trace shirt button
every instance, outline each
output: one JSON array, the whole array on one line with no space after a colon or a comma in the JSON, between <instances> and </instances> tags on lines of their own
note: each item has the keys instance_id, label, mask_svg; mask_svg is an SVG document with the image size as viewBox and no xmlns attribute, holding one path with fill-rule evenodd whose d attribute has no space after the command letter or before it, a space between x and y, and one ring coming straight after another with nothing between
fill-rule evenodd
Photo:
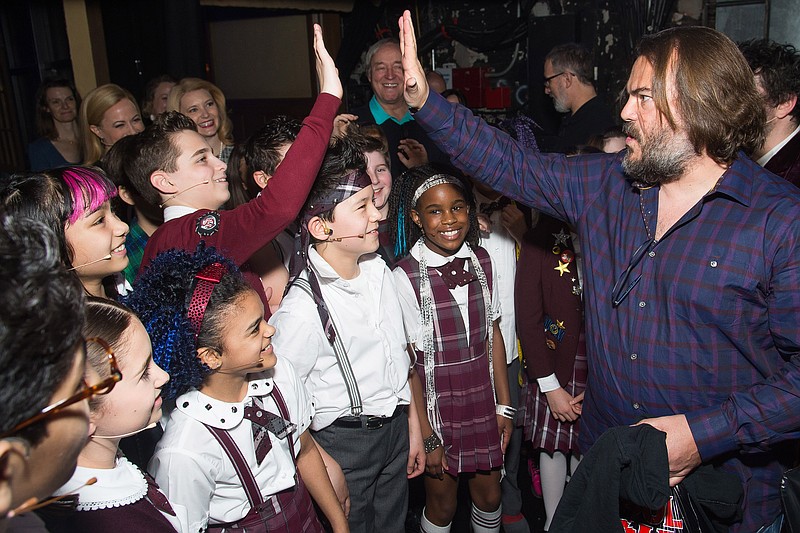
<instances>
[{"instance_id":1,"label":"shirt button","mask_svg":"<svg viewBox=\"0 0 800 533\"><path fill-rule=\"evenodd\" d=\"M716 260L712 260L711 262L710 260L710 265L712 268L716 268L718 266L718 262Z\"/></svg>"},{"instance_id":2,"label":"shirt button","mask_svg":"<svg viewBox=\"0 0 800 533\"><path fill-rule=\"evenodd\" d=\"M640 409L640 404L635 402L635 403L632 404L633 408L637 410Z\"/></svg>"},{"instance_id":3,"label":"shirt button","mask_svg":"<svg viewBox=\"0 0 800 533\"><path fill-rule=\"evenodd\" d=\"M636 360L638 356L636 353L632 353L630 356L631 361L632 360Z\"/></svg>"},{"instance_id":4,"label":"shirt button","mask_svg":"<svg viewBox=\"0 0 800 533\"><path fill-rule=\"evenodd\" d=\"M640 308L644 308L646 306L646 302L642 301L640 301L638 305L639 305Z\"/></svg>"},{"instance_id":5,"label":"shirt button","mask_svg":"<svg viewBox=\"0 0 800 533\"><path fill-rule=\"evenodd\" d=\"M652 258L656 256L656 255L655 251L651 251L647 254Z\"/></svg>"}]
</instances>

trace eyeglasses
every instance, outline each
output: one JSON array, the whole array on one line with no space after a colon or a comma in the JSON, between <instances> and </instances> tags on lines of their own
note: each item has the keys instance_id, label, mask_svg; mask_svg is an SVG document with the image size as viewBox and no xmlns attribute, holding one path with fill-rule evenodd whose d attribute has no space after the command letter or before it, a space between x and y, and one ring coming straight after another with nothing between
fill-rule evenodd
<instances>
[{"instance_id":1,"label":"eyeglasses","mask_svg":"<svg viewBox=\"0 0 800 533\"><path fill-rule=\"evenodd\" d=\"M122 378L122 374L117 364L116 358L112 348L106 341L98 337L93 337L84 340L84 353L87 348L87 343L93 342L99 345L105 351L110 370L110 376L93 385L89 385L84 377L84 388L75 394L43 408L40 412L18 424L11 430L0 434L0 438L5 438L20 431L81 401L100 395L108 394Z\"/></svg>"},{"instance_id":2,"label":"eyeglasses","mask_svg":"<svg viewBox=\"0 0 800 533\"><path fill-rule=\"evenodd\" d=\"M566 74L570 74L571 73L567 71L563 71L561 72L548 77L544 78L544 86L549 88L550 84L551 80L552 80L558 77Z\"/></svg>"},{"instance_id":3,"label":"eyeglasses","mask_svg":"<svg viewBox=\"0 0 800 533\"><path fill-rule=\"evenodd\" d=\"M641 244L634 253L627 267L622 273L615 284L612 290L612 299L613 307L618 307L641 280L642 274L640 273L633 281L629 282L630 275L642 260L646 253L656 241L649 238L645 242Z\"/></svg>"}]
</instances>

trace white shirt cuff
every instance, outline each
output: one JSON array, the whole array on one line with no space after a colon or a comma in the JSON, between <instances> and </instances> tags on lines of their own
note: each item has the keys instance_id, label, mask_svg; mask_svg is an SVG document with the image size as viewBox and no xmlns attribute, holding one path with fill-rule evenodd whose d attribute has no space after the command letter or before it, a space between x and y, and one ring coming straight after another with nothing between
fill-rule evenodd
<instances>
[{"instance_id":1,"label":"white shirt cuff","mask_svg":"<svg viewBox=\"0 0 800 533\"><path fill-rule=\"evenodd\" d=\"M540 390L543 394L557 389L561 387L559 382L554 372L553 374L541 378L537 378L537 382Z\"/></svg>"}]
</instances>

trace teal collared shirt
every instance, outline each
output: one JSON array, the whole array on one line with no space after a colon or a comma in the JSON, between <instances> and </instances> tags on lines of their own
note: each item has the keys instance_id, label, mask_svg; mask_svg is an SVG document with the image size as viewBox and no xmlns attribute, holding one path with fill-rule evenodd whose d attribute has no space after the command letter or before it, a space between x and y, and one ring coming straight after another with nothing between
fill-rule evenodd
<instances>
[{"instance_id":1,"label":"teal collared shirt","mask_svg":"<svg viewBox=\"0 0 800 533\"><path fill-rule=\"evenodd\" d=\"M400 120L386 113L374 95L373 96L369 103L370 110L377 124L380 125L390 119L399 125L414 120L410 112L407 110L404 116Z\"/></svg>"}]
</instances>

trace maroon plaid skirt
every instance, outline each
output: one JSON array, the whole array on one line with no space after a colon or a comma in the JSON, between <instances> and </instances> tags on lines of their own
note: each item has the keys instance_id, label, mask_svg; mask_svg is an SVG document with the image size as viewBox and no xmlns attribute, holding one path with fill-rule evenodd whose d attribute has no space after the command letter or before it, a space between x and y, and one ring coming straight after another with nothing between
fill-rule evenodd
<instances>
[{"instance_id":1,"label":"maroon plaid skirt","mask_svg":"<svg viewBox=\"0 0 800 533\"><path fill-rule=\"evenodd\" d=\"M565 454L572 452L578 453L577 444L580 418L573 423L567 422L562 423L553 417L549 408L545 395L539 391L538 384L527 380L527 376L523 373L526 383L522 386L520 406L524 409L523 418L525 440L532 442L534 449L543 450L551 454L557 450ZM576 353L572 377L565 388L574 397L584 391L586 385L587 371L586 344L582 333Z\"/></svg>"},{"instance_id":2,"label":"maroon plaid skirt","mask_svg":"<svg viewBox=\"0 0 800 533\"><path fill-rule=\"evenodd\" d=\"M490 381L487 357L485 353L470 360L436 364L435 379L438 405L442 420L442 440L445 448L448 467L447 472L454 476L463 472L487 471L501 467L503 462L495 410L495 402ZM419 361L416 366L424 389L425 383L423 364Z\"/></svg>"}]
</instances>

